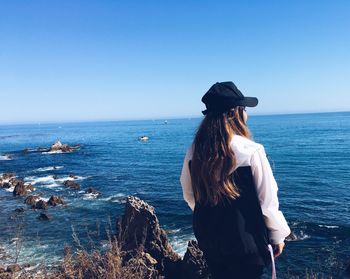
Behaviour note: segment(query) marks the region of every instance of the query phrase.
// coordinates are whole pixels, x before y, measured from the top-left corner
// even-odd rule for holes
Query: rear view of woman
[[[193,211],[193,230],[199,245],[203,252],[214,279],[233,278],[260,278],[266,266],[273,262],[273,257],[279,256],[283,250],[285,237],[290,234],[290,230],[282,213],[279,209],[277,193],[278,188],[275,180],[263,146],[250,139],[250,133],[246,125],[247,117],[244,107],[255,107],[259,101],[255,98],[244,96],[232,82],[215,83],[202,98],[202,102],[206,105],[205,116],[197,131],[193,143],[189,148],[186,154],[180,180],[182,185],[184,198]]]

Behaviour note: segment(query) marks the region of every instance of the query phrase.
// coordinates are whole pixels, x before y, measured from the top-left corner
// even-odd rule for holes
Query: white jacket
[[[231,143],[231,147],[236,157],[236,168],[243,166],[251,166],[253,176],[261,207],[264,217],[266,225],[269,231],[270,240],[272,244],[278,244],[283,242],[285,238],[291,233],[290,229],[282,213],[279,209],[279,203],[277,194],[278,188],[263,146],[249,139],[238,135],[234,135]],[[192,144],[187,151],[184,161],[180,181],[182,186],[184,199],[192,210],[194,209],[195,203],[192,187],[189,166],[189,162],[192,158],[193,148]]]

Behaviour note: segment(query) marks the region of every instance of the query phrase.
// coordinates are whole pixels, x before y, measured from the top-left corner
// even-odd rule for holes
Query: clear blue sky
[[[260,114],[350,110],[350,1],[315,1],[156,1],[70,1],[0,0],[0,123],[84,120],[161,118],[199,116],[204,106],[199,100],[213,82],[233,80],[245,95],[258,97],[261,104],[250,113]]]

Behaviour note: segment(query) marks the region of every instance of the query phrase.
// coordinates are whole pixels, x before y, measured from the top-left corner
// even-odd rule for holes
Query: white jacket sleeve
[[[192,154],[192,148],[190,147],[187,151],[184,161],[181,174],[180,180],[182,187],[184,200],[188,203],[188,205],[192,210],[193,211],[194,210],[195,202],[193,191],[192,187],[191,178],[189,167],[189,161],[191,160]]]
[[[252,155],[251,160],[251,166],[257,192],[263,214],[264,215],[265,223],[269,231],[270,240],[272,244],[278,244],[283,242],[286,237],[291,233],[290,229],[282,213],[279,209],[279,203],[277,194],[278,190],[277,184],[273,175],[271,167],[266,155],[265,151],[263,147],[261,147]]]

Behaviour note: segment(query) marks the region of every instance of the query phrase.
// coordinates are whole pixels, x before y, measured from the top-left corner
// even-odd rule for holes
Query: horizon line
[[[125,118],[107,119],[109,118],[101,119],[91,119],[71,120],[67,120],[59,121],[61,120],[43,121],[39,121],[17,122],[0,122],[0,126],[24,125],[30,125],[53,124],[61,124],[84,123],[107,122],[116,122],[139,121],[148,121],[163,120],[161,121],[170,120],[200,118],[204,115],[186,115],[184,116],[171,116],[165,117],[159,116],[155,117],[135,118]],[[339,113],[346,113],[350,112],[350,110],[340,110],[338,111],[330,111],[308,112],[286,112],[264,113],[249,113],[249,117],[260,116],[276,116],[293,115],[316,114]]]

